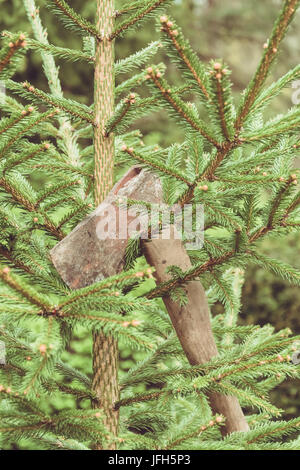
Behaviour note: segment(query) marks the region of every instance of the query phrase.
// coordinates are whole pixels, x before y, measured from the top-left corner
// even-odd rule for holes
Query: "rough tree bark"
[[[94,136],[95,152],[95,199],[96,205],[100,204],[106,196],[111,188],[113,183],[114,151],[114,138],[113,133],[106,137],[104,131],[105,125],[113,114],[114,106],[114,42],[108,39],[113,30],[114,24],[114,0],[97,0],[97,7],[96,22],[98,31],[103,40],[98,42],[96,47],[95,68],[95,91],[94,95],[96,124]],[[92,387],[97,397],[93,404],[94,408],[100,408],[104,411],[106,428],[114,435],[118,434],[119,415],[113,408],[112,404],[119,399],[118,374],[118,347],[117,340],[110,336],[106,336],[101,332],[93,332],[93,370],[94,374]],[[101,449],[100,443],[96,448]]]

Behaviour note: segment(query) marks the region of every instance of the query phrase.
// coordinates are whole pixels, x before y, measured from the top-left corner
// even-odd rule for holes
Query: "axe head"
[[[139,167],[135,166],[130,169],[113,188],[104,201],[89,215],[66,237],[53,248],[50,253],[53,264],[67,285],[73,289],[84,287],[107,277],[117,274],[123,269],[128,238],[116,238],[115,228],[110,235],[110,227],[116,227],[116,221],[122,220],[118,216],[121,210],[118,204],[120,197],[158,204],[163,200],[161,183],[159,178],[153,174]],[[99,238],[97,227],[104,217],[107,224],[108,230],[105,239]],[[108,212],[108,207],[116,209]],[[110,217],[114,218],[110,224]]]

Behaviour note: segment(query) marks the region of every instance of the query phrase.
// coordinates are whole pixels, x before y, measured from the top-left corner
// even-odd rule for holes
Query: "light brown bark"
[[[102,202],[112,187],[113,181],[114,155],[114,135],[105,136],[105,126],[112,115],[114,110],[114,41],[108,40],[114,28],[114,0],[97,0],[97,11],[96,22],[99,35],[103,37],[103,41],[98,41],[96,48],[95,65],[95,119],[96,123],[94,136],[95,154],[95,200],[97,205]],[[119,413],[113,410],[113,403],[119,399],[118,372],[118,344],[116,339],[97,331],[93,335],[93,370],[94,374],[92,388],[97,397],[93,404],[94,408],[101,408],[104,413],[104,421],[109,432],[116,436],[118,435]],[[96,448],[101,449],[102,445],[98,443]],[[114,449],[115,444],[109,448]]]

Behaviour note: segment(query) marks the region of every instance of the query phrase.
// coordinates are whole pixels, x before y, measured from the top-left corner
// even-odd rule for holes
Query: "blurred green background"
[[[176,0],[174,5],[169,9],[169,14],[174,17],[183,30],[201,59],[208,61],[212,58],[224,58],[232,71],[233,89],[237,99],[241,91],[245,88],[257,65],[265,43],[283,0]],[[251,267],[247,270],[243,296],[243,305],[240,322],[264,324],[271,323],[277,330],[289,326],[295,334],[300,334],[300,290],[257,267]],[[91,68],[81,64],[73,64],[57,61],[60,67],[60,75],[65,95],[90,105],[93,100],[93,73]],[[141,120],[137,124],[145,136],[145,143],[158,143],[163,146],[182,140],[183,136],[181,130],[161,111]],[[300,53],[299,31],[300,27],[300,11],[297,16],[286,38],[278,60],[269,79],[277,78],[299,63]],[[124,40],[116,42],[116,59],[122,58],[138,50],[159,37],[155,21],[151,20],[144,24],[138,32],[130,33]],[[31,32],[23,6],[22,0],[0,0],[0,30],[6,30]],[[80,38],[65,30],[53,15],[46,9],[44,0],[37,0],[43,22],[48,29],[50,42],[56,45],[72,48],[81,48]],[[270,239],[263,242],[262,249],[266,254],[273,255],[299,268],[300,264],[300,237],[290,236],[283,240]],[[86,372],[91,373],[91,344],[90,335],[82,329],[76,331],[68,351],[65,355],[65,359]],[[276,405],[285,409],[287,417],[300,416],[300,382],[284,382],[273,394],[273,400]],[[29,53],[16,79],[20,81],[26,79],[43,89],[47,90],[47,84],[43,75],[40,57],[38,53]],[[68,0],[71,6],[93,22],[95,8],[95,1]],[[292,105],[291,99],[294,90],[290,88],[274,101],[271,113],[282,113]],[[121,368],[126,371],[138,357],[123,347],[121,351]],[[181,77],[163,53],[155,61],[164,61],[168,66],[168,79],[175,84]],[[66,399],[54,398],[47,401],[47,406],[56,409],[75,406],[71,399],[69,404]],[[215,311],[219,312],[222,306],[216,306]],[[118,7],[126,2],[118,1]],[[76,406],[87,406],[83,403]],[[295,165],[299,167],[299,160]]]

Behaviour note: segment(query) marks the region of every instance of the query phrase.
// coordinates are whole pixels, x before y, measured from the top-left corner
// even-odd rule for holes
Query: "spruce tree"
[[[231,90],[230,70],[222,60],[202,63],[180,29],[164,10],[171,1],[130,1],[117,11],[113,0],[97,0],[96,23],[90,23],[63,0],[48,1],[49,6],[71,32],[82,35],[82,50],[69,50],[49,43],[34,0],[24,0],[24,6],[32,26],[34,38],[3,32],[0,56],[0,78],[7,91],[0,99],[0,219],[1,339],[6,349],[5,364],[0,366],[1,420],[0,429],[1,447],[6,448],[22,439],[27,440],[31,448],[58,449],[196,449],[200,450],[243,449],[299,449],[300,418],[287,421],[282,418],[283,411],[270,402],[269,392],[287,377],[299,378],[299,367],[290,359],[299,339],[288,329],[276,333],[271,326],[242,326],[238,323],[244,271],[250,263],[256,263],[297,285],[300,281],[300,270],[261,254],[260,241],[269,236],[279,237],[298,230],[300,197],[297,171],[292,168],[299,146],[300,113],[296,105],[286,113],[266,120],[263,113],[273,98],[300,76],[300,67],[296,66],[276,82],[266,85],[269,72],[278,55],[281,43],[299,5],[299,0],[285,0],[269,38],[263,46],[263,55],[255,74],[236,107]],[[204,244],[202,249],[189,251],[191,266],[188,270],[169,265],[169,280],[155,284],[155,274],[143,257],[143,245],[133,238],[128,244],[124,272],[72,292],[62,280],[51,262],[49,251],[106,197],[113,184],[127,168],[136,163],[157,174],[163,185],[165,202],[170,205],[203,204],[205,212]],[[224,314],[211,317],[211,323],[218,354],[205,363],[190,365],[161,300],[169,298],[188,309],[186,293],[191,282],[202,280],[209,304],[223,303]],[[185,140],[166,148],[144,145],[141,134],[131,126],[139,117],[164,108],[185,131]],[[95,102],[89,106],[64,97],[54,57],[75,62],[82,61],[94,71]],[[161,40],[118,62],[114,62],[114,42],[155,14],[161,33]],[[63,361],[62,356],[77,325],[83,325],[94,337],[92,379]],[[49,90],[44,91],[27,82],[18,83],[13,76],[28,49],[41,52]],[[243,408],[249,429],[242,432],[225,433],[227,416],[216,413],[210,399],[213,394],[235,397]],[[127,372],[118,378],[118,343],[143,351],[143,359]],[[167,83],[164,64],[150,63],[161,46],[183,73],[180,86]],[[44,405],[50,393],[76,398],[76,408],[55,412]],[[115,76],[132,74],[115,87]]]

